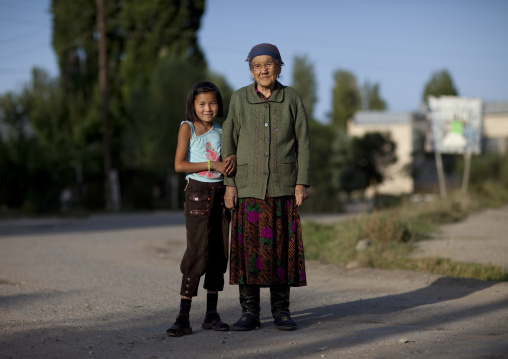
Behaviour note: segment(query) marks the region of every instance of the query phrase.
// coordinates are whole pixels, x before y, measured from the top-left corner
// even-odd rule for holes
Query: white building
[[[508,153],[508,101],[504,102],[485,102],[483,108],[483,135],[482,142],[483,151],[488,152],[497,152],[503,154]]]
[[[384,182],[378,185],[376,190],[380,194],[389,194],[396,195],[413,193],[414,189],[414,182],[410,170],[413,160],[413,152],[421,143],[421,137],[425,132],[426,124],[423,116],[416,113],[408,112],[403,112],[399,113],[380,111],[360,111],[355,114],[353,118],[348,124],[348,136],[362,137],[366,132],[377,132],[390,133],[392,139],[396,144],[396,151],[397,161],[386,169]]]
[[[397,146],[396,150],[397,162],[386,169],[384,182],[378,186],[376,190],[380,194],[398,195],[414,193],[415,188],[415,181],[414,174],[419,172],[419,183],[433,183],[437,186],[436,168],[432,156],[423,156],[423,149],[425,136],[428,126],[423,112],[403,112],[399,113],[382,111],[358,111],[348,123],[348,135],[360,137],[369,132],[388,132]],[[508,102],[483,102],[482,152],[494,152],[503,154],[508,153]]]

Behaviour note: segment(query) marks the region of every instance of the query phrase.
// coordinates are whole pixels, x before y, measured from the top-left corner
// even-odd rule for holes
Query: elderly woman
[[[225,198],[226,207],[234,210],[231,231],[230,284],[238,284],[243,316],[233,325],[233,330],[252,330],[260,325],[260,287],[270,287],[271,312],[276,326],[282,330],[294,330],[297,326],[290,316],[289,307],[290,287],[306,286],[305,262],[299,213],[298,208],[307,197],[307,188],[310,184],[310,142],[308,121],[301,97],[293,88],[284,86],[277,81],[283,62],[276,46],[264,43],[252,47],[247,59],[254,83],[237,90],[232,96],[227,117],[223,125],[222,140],[222,152],[225,157],[237,155],[237,170],[234,176],[225,178],[226,191]]]

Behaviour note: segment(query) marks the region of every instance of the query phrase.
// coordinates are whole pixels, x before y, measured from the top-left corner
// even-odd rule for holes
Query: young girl
[[[178,138],[175,160],[175,172],[186,173],[187,184],[185,190],[185,215],[187,235],[187,247],[181,262],[182,279],[180,311],[175,322],[166,332],[168,336],[176,337],[192,333],[189,318],[192,297],[197,295],[200,276],[205,275],[203,288],[207,290],[207,308],[202,328],[223,331],[229,330],[229,325],[221,321],[220,315],[217,311],[218,291],[222,291],[224,286],[224,274],[227,268],[228,256],[228,239],[230,212],[224,206],[224,189],[222,175],[231,175],[236,167],[236,157],[230,156],[222,163],[220,156],[222,127],[212,121],[218,116],[223,117],[223,107],[221,95],[217,87],[209,82],[200,82],[193,86],[187,98],[186,113],[187,120],[181,123]]]

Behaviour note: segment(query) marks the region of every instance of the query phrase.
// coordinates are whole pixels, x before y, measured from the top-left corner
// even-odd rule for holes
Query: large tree
[[[314,107],[317,100],[317,94],[316,96],[317,86],[315,76],[314,65],[308,61],[307,56],[295,56],[293,60],[292,86],[296,89],[302,98],[306,112],[309,118],[313,118]]]
[[[342,70],[337,70],[334,74],[335,85],[333,90],[332,105],[331,123],[334,128],[339,131],[346,132],[347,130],[347,122],[361,106],[361,97],[357,82],[355,75],[348,71]]]
[[[105,1],[105,14],[108,75],[109,101],[113,142],[113,148],[119,149],[118,137],[128,115],[127,102],[131,95],[129,91],[140,78],[147,82],[154,68],[160,60],[168,56],[178,57],[205,67],[205,60],[197,42],[197,34],[204,9],[204,0],[148,0],[144,1],[127,0],[120,2]],[[82,135],[92,141],[100,137],[101,128],[98,107],[98,42],[96,0],[78,0],[74,1],[52,0],[51,10],[53,15],[53,46],[57,55],[60,69],[61,80],[71,121],[73,121],[72,113],[80,117],[74,121],[86,121],[90,123],[90,131]]]
[[[160,59],[169,56],[183,58],[195,64],[205,65],[204,56],[197,42],[197,33],[204,10],[205,0],[147,0],[143,1],[127,0],[121,2],[113,1],[105,1],[105,16],[108,66],[110,70],[109,83],[120,76],[122,85],[134,82],[141,74],[147,81],[154,67]],[[67,91],[79,91],[90,90],[97,83],[98,73],[98,41],[96,0],[78,0],[74,1],[52,0],[51,11],[53,15],[53,46],[57,55],[62,79]]]
[[[423,94],[423,101],[427,100],[429,96],[434,96],[436,97],[449,95],[450,96],[458,96],[458,92],[455,86],[452,78],[450,73],[445,69],[443,69],[432,74],[430,79],[425,86]]]
[[[366,80],[362,88],[362,108],[365,110],[378,110],[378,111],[387,109],[387,105],[385,100],[381,98],[380,91],[380,85],[376,83],[373,84]]]
[[[135,100],[134,94],[145,94],[150,91],[150,82],[154,69],[167,58],[179,59],[206,69],[204,56],[197,42],[197,34],[204,9],[205,0],[148,0],[144,1],[126,0],[121,2],[115,1],[104,1],[105,25],[107,56],[108,117],[111,136],[111,160],[113,168],[132,167],[132,162],[125,160],[128,156],[122,156],[123,144],[125,140],[124,131],[137,120],[137,106],[141,100]],[[97,23],[97,0],[78,0],[74,1],[52,0],[51,10],[53,15],[53,45],[57,54],[61,76],[61,85],[65,110],[65,118],[71,125],[65,126],[80,130],[72,136],[76,141],[83,143],[89,155],[99,162],[88,168],[84,168],[85,172],[95,171],[102,172],[100,164],[103,131],[99,97],[99,83],[98,45],[99,35]],[[187,92],[188,88],[183,89],[183,83],[174,83],[175,91]],[[79,163],[86,161],[81,151],[75,161]],[[148,107],[148,112],[157,110]]]
[[[219,87],[223,100],[224,106],[228,104],[233,91],[222,75],[208,73],[207,69],[180,58],[175,58],[170,56],[162,60],[154,67],[147,85],[140,79],[131,92],[131,120],[126,129],[123,139],[123,154],[125,166],[130,172],[137,171],[144,173],[151,173],[152,183],[159,182],[161,191],[174,207],[176,205],[178,176],[174,171],[174,157],[180,124],[186,117],[186,100],[189,90],[198,81],[211,81]],[[150,185],[141,190],[145,192],[138,195],[136,199],[146,202],[150,200]],[[140,190],[134,187],[131,192]],[[216,121],[221,122],[222,118]]]
[[[97,22],[97,0],[78,0],[74,1],[52,0],[51,9],[53,21],[52,43],[58,60],[60,71],[60,82],[62,97],[63,117],[67,123],[62,128],[73,128],[71,138],[81,150],[75,151],[71,162],[81,171],[82,168],[88,187],[88,195],[96,202],[94,206],[102,207],[101,199],[105,196],[97,193],[106,193],[99,188],[110,182],[105,166],[109,168],[110,156],[113,169],[121,167],[120,158],[120,139],[122,130],[125,125],[126,113],[124,104],[121,97],[120,87],[123,82],[118,75],[124,49],[124,33],[120,26],[119,18],[124,4],[120,2],[104,1],[104,8],[106,52],[107,60],[107,84],[108,92],[107,115],[109,124],[107,128],[109,136],[104,140],[104,130],[99,88],[99,50],[98,41],[100,37]],[[108,189],[104,202],[108,208],[111,204],[110,193]],[[102,176],[103,180],[92,184]]]
[[[330,151],[330,145],[333,138],[333,131],[330,130],[330,126],[321,123],[313,118],[313,109],[317,99],[316,91],[317,87],[315,77],[314,65],[308,60],[307,56],[295,56],[294,61],[292,77],[292,85],[298,92],[302,98],[309,120],[312,151],[312,174],[311,183],[313,187],[323,185],[328,182],[328,155]]]
[[[197,36],[205,6],[205,0],[146,0],[142,1],[134,0],[126,0],[120,15],[120,25],[125,37],[124,59],[122,66],[122,76],[127,84],[141,75],[144,80],[148,80],[152,73],[153,69],[160,60],[166,57],[179,58],[190,62],[195,65],[206,67],[204,56],[198,42]]]

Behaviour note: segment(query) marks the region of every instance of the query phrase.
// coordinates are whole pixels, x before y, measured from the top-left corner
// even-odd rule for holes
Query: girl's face
[[[212,122],[216,117],[218,112],[219,106],[214,92],[207,92],[205,93],[199,94],[195,97],[194,102],[194,110],[196,114],[200,121],[205,122]]]

